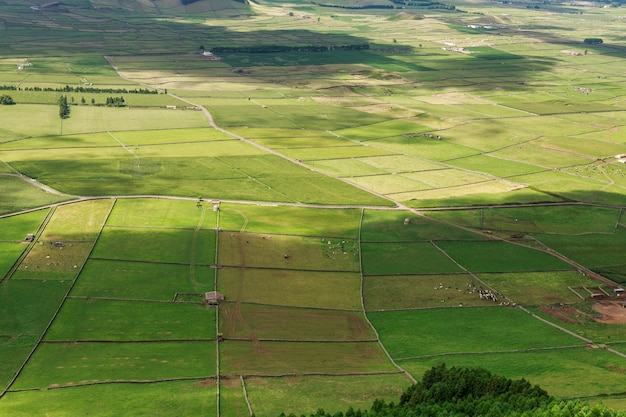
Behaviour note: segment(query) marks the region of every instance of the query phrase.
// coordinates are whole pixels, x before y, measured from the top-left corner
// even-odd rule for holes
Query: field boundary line
[[[190,264],[184,262],[162,261],[144,260],[122,259],[109,258],[97,257],[90,257],[89,260],[110,261],[128,262],[143,263],[157,264],[168,265],[174,265],[187,266]],[[212,266],[209,264],[197,264],[203,266]]]
[[[242,304],[261,306],[273,307],[286,308],[300,309],[313,310],[332,311],[347,312],[361,312],[362,310],[358,308],[351,309],[335,308],[325,307],[305,306],[301,306],[278,304],[273,304],[257,302],[244,301]],[[229,300],[225,300],[220,303],[235,303],[235,301]]]
[[[157,226],[135,226],[121,225],[109,224],[105,227],[109,228],[130,229],[154,229],[161,230],[159,229],[168,230],[177,230],[194,231],[195,227],[179,227]],[[216,230],[214,229],[205,229],[208,230]]]
[[[404,308],[398,308],[383,310],[385,309],[369,310],[367,312],[374,313],[390,312],[399,311],[418,311],[423,310],[446,309],[458,309],[462,308],[465,309],[478,308],[482,309],[487,308],[494,308],[505,307],[500,304],[476,305],[465,305],[465,303],[462,307],[458,306],[439,306],[441,305],[433,306],[414,307]]]
[[[620,207],[617,220],[615,225],[614,228],[614,234],[617,233],[617,229],[621,226],[621,221],[623,213],[624,208],[622,207]]]
[[[217,417],[221,417],[221,381],[220,358],[220,350],[219,329],[220,317],[219,319],[220,308],[219,303],[215,309],[215,327],[216,335],[215,354],[216,376],[215,375],[216,383],[216,389],[215,393],[216,399],[216,413]],[[221,211],[219,203],[217,207],[216,220],[214,265],[218,265],[219,243],[219,228],[221,217]],[[214,269],[213,286],[213,291],[217,291],[218,285],[218,269]]]
[[[485,351],[477,352],[479,351],[459,352],[449,352],[415,356],[399,358],[396,360],[401,361],[407,361],[433,358],[437,357],[452,356],[475,355],[507,354],[524,353],[542,351],[574,349],[578,349],[587,346],[584,344],[579,345],[561,346],[517,349],[505,350]]]
[[[364,295],[364,278],[363,269],[361,241],[363,222],[365,211],[364,207],[361,210],[357,238],[357,243],[359,259],[358,266],[359,264],[360,288],[360,293],[361,311],[366,321],[374,333],[377,343],[385,354],[392,365],[411,380],[414,384],[418,382],[410,373],[396,363],[380,339],[380,335],[369,319],[365,306]]]
[[[240,374],[240,378],[243,391],[244,395],[244,398],[247,405],[250,416],[254,416],[254,413],[250,402],[249,399],[245,383],[245,380],[242,374],[241,376]]]
[[[349,340],[341,339],[343,340],[325,339],[292,339],[272,338],[228,337],[224,337],[223,340],[238,341],[252,341],[265,342],[288,343],[308,343],[331,344],[331,343],[338,344],[347,343],[345,344],[370,343],[377,343],[380,341],[377,339],[355,339]]]
[[[121,298],[105,297],[80,296],[68,296],[67,299],[88,300],[110,301],[133,302],[139,302],[162,303],[189,304],[201,305],[206,303],[201,302],[179,301],[168,300],[146,299]]]
[[[52,339],[42,340],[40,344],[89,344],[87,343],[96,344],[122,344],[165,343],[186,343],[207,342],[216,341],[216,338],[199,338],[197,339],[151,339],[129,340],[94,339],[59,340]]]
[[[106,222],[108,220],[117,200],[114,198],[108,212],[104,218],[98,234],[95,238],[90,249],[71,283],[68,288],[58,307],[49,321],[47,325],[41,334],[39,339],[9,383],[0,394],[0,399],[5,395],[18,378],[41,344],[50,328],[64,305],[67,298],[73,289],[89,258],[94,249]]]
[[[246,225],[242,229],[238,230],[226,229],[219,229],[219,232],[229,233],[233,234],[242,232],[247,234],[254,235],[270,235],[274,236],[297,237],[301,237],[315,239],[320,239],[322,238],[327,239],[348,240],[356,242],[358,238],[354,237],[335,236],[323,235],[310,235],[290,233],[272,232],[267,232],[247,231],[243,230]],[[231,210],[236,212],[244,217],[243,213],[236,210]],[[343,209],[337,208],[338,211]],[[247,225],[247,217],[246,219],[246,223]]]
[[[93,382],[83,383],[75,383],[71,385],[55,386],[51,386],[43,388],[31,388],[12,390],[8,390],[7,392],[11,393],[31,391],[43,391],[63,389],[68,389],[80,387],[101,385],[124,384],[148,384],[183,381],[206,380],[214,379],[214,376],[198,376],[196,377],[177,377],[160,379],[150,380],[113,380]]]
[[[281,268],[261,266],[250,266],[246,265],[245,267],[238,265],[222,264],[217,267],[224,268],[228,268],[251,269],[264,270],[287,271],[314,272],[344,273],[353,273],[357,274],[360,272],[357,270],[341,270],[319,269],[315,269],[293,268]]]
[[[230,374],[222,375],[226,379],[239,379],[242,375],[245,379],[254,378],[273,378],[296,377],[322,376],[333,377],[369,376],[386,375],[397,375],[406,374],[406,371],[396,370],[398,371],[381,371],[359,372],[336,373],[308,372],[299,373],[295,372],[276,374],[261,373],[237,374]]]

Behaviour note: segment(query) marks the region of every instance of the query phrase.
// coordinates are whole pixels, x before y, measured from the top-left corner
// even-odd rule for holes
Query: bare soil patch
[[[588,318],[586,314],[576,308],[567,306],[562,306],[557,307],[553,306],[546,306],[540,307],[540,310],[561,321],[568,323],[576,324],[580,324],[584,323],[585,319]]]
[[[593,306],[594,311],[598,312],[602,316],[594,318],[596,321],[609,324],[621,324],[626,323],[626,307],[625,309],[623,301],[605,301],[596,303]]]

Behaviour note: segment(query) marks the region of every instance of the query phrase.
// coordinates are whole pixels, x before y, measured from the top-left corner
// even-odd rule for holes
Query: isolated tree
[[[59,98],[58,102],[59,108],[59,116],[61,119],[65,119],[69,118],[70,112],[70,108],[67,101],[67,97],[63,95]]]
[[[58,103],[59,107],[60,127],[60,133],[62,136],[62,132],[63,120],[69,118],[70,112],[70,108],[67,101],[67,97],[63,95],[59,98]]]
[[[0,98],[0,104],[5,105],[11,105],[15,104],[15,102],[11,96],[7,95],[1,95]]]
[[[81,97],[81,104],[84,105],[86,104],[86,101],[84,97]]]

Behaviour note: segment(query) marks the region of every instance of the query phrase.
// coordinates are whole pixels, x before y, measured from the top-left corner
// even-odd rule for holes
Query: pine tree
[[[59,106],[59,115],[61,119],[65,119],[69,118],[70,112],[70,108],[67,101],[67,97],[63,95],[63,96],[60,97],[58,102]]]

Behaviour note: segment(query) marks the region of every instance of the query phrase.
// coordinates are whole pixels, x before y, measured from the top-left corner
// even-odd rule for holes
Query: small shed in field
[[[205,302],[209,305],[217,305],[222,301],[224,301],[224,296],[221,292],[215,291],[205,292]]]

